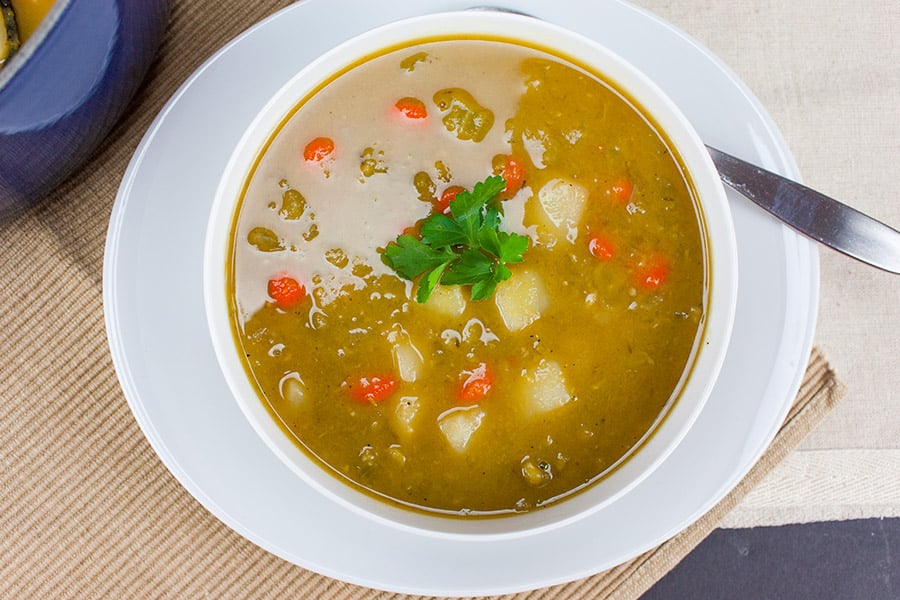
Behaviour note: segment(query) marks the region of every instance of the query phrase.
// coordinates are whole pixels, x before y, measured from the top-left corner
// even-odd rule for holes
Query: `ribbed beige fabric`
[[[185,1],[175,2],[172,24],[159,59],[129,113],[91,163],[42,204],[0,221],[0,356],[0,566],[0,598],[321,598],[374,598],[382,594],[319,576],[278,559],[240,537],[203,509],[169,474],[140,432],[116,380],[105,337],[101,296],[102,255],[107,222],[119,182],[137,143],[166,99],[205,58],[243,29],[287,2]],[[674,539],[628,564],[579,582],[517,596],[523,598],[635,598],[688,553],[744,495],[808,433],[838,400],[842,389],[820,353],[814,352],[804,383],[791,414],[764,458],[732,493],[700,521]]]

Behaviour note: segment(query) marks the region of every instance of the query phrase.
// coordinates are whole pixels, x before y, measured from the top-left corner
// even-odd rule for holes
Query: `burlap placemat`
[[[380,593],[328,579],[290,564],[261,550],[216,520],[175,481],[151,449],[132,416],[116,380],[103,325],[101,274],[106,228],[117,187],[140,138],[166,100],[202,61],[242,30],[288,2],[175,1],[170,28],[158,60],[130,110],[92,161],[45,202],[0,221],[0,307],[0,528],[0,598],[251,597],[313,597],[372,598]],[[582,581],[517,596],[525,598],[564,597],[633,598],[645,591],[709,533],[726,513],[819,422],[843,393],[840,385],[820,353],[814,352],[797,401],[770,449],[739,486],[701,520],[674,539],[622,566]]]

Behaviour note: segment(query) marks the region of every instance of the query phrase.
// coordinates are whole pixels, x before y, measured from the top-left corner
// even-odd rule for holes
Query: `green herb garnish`
[[[420,303],[426,302],[437,285],[471,285],[471,300],[487,299],[492,295],[498,283],[509,278],[512,274],[507,264],[521,262],[530,242],[527,236],[500,230],[503,212],[499,195],[505,187],[506,181],[500,176],[490,176],[483,182],[476,183],[472,191],[459,192],[449,205],[450,215],[432,214],[422,224],[419,238],[406,234],[400,235],[386,247],[382,255],[382,261],[406,279],[411,280],[421,276],[415,298]]]

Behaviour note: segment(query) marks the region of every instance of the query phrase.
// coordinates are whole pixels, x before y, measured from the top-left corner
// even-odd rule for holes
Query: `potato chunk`
[[[524,270],[515,273],[511,278],[499,284],[495,294],[495,302],[501,317],[508,330],[512,332],[521,330],[536,321],[549,304],[549,297],[540,276],[529,270]]]
[[[419,412],[421,404],[419,398],[415,396],[402,396],[396,400],[389,415],[389,423],[391,428],[401,439],[405,440],[412,436],[415,430],[414,423]]]
[[[443,413],[438,420],[438,426],[451,446],[456,452],[461,453],[465,451],[474,433],[480,426],[485,412],[477,406],[451,409]]]
[[[305,405],[307,389],[305,384],[296,372],[291,372],[280,380],[280,390],[282,398],[287,402],[289,406],[296,409]]]
[[[447,286],[439,285],[433,291],[425,305],[428,308],[442,315],[450,317],[458,317],[462,315],[466,307],[466,301],[459,286]]]
[[[528,417],[543,414],[561,407],[572,400],[572,396],[567,388],[562,370],[557,362],[552,360],[541,359],[537,366],[526,371],[522,380],[521,389],[521,407],[524,414]]]
[[[582,186],[572,181],[556,178],[547,183],[538,191],[538,200],[545,216],[542,225],[555,234],[566,238],[570,243],[574,243],[577,236],[577,230],[588,196],[587,190]]]
[[[407,337],[403,337],[392,346],[392,354],[395,366],[402,380],[408,382],[414,382],[419,378],[424,366],[424,360],[421,354]]]

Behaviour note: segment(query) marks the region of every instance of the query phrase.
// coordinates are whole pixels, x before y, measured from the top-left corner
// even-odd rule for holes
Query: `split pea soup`
[[[666,138],[615,85],[556,55],[511,41],[487,39],[433,39],[376,54],[339,73],[298,103],[261,149],[242,190],[229,241],[227,281],[233,333],[247,374],[271,417],[300,449],[337,477],[372,496],[422,511],[457,516],[502,515],[536,510],[577,493],[612,472],[644,443],[670,411],[696,358],[709,293],[705,235],[693,188]]]

